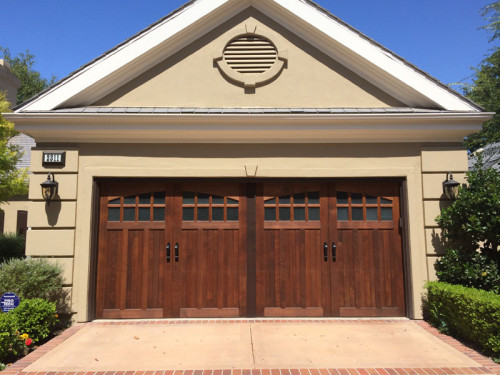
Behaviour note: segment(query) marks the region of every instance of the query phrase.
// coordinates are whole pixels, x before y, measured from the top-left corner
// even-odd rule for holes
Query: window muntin
[[[339,191],[337,194],[337,220],[347,222],[370,222],[393,221],[393,202],[390,198],[378,196],[371,194],[352,192]]]
[[[183,199],[182,209],[183,213],[183,221],[196,222],[235,222],[239,221],[239,202],[237,197],[227,197],[199,192],[183,192]]]
[[[264,220],[267,222],[305,222],[320,221],[320,195],[318,191],[313,191],[280,196],[271,198],[266,198],[264,201]]]

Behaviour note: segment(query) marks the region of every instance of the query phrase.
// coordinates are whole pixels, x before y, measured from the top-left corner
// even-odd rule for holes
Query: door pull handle
[[[326,242],[324,242],[323,248],[324,258],[324,262],[327,262],[328,260],[328,246]]]
[[[178,241],[175,245],[175,262],[179,262],[179,244]]]
[[[337,249],[336,244],[334,241],[332,244],[332,262],[336,262],[336,255]]]
[[[171,242],[167,243],[166,248],[166,259],[167,263],[170,263],[171,259],[171,250],[170,243]]]

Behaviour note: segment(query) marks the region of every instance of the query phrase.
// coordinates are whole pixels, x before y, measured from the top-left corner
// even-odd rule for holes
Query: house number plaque
[[[65,160],[66,152],[43,152],[43,156],[42,165],[45,167],[64,167],[65,165]]]

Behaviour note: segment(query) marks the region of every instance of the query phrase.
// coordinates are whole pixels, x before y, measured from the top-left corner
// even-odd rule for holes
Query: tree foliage
[[[487,111],[497,113],[492,119],[484,124],[481,131],[472,135],[466,139],[465,145],[470,151],[474,151],[487,144],[500,141],[500,47],[494,47],[492,53],[482,61],[480,65],[474,69],[473,82],[469,85],[464,85],[463,94],[481,106]],[[483,28],[491,33],[490,41],[494,41],[500,37],[500,0],[483,7],[483,15],[488,23]]]
[[[436,264],[439,279],[450,283],[476,287],[499,292],[500,273],[500,173],[493,168],[483,169],[480,161],[475,170],[467,173],[468,185],[459,189],[459,197],[450,206],[443,210],[436,220],[443,232],[448,251]]]
[[[23,155],[19,146],[9,144],[8,141],[17,134],[12,123],[5,120],[1,115],[1,113],[9,112],[9,104],[4,94],[0,92],[0,204],[3,203],[13,196],[27,193],[27,169],[17,169],[16,165]]]
[[[0,53],[4,55],[5,60],[10,63],[11,70],[22,82],[17,94],[17,104],[21,104],[53,84],[55,81],[54,75],[50,80],[43,78],[39,72],[33,69],[35,62],[35,56],[27,50],[25,53],[20,53],[16,56],[12,56],[8,48],[4,48],[0,47]]]
[[[488,31],[492,34],[490,38],[490,42],[496,40],[494,39],[500,38],[500,0],[489,4],[482,8],[482,16],[488,21],[487,25],[486,25],[481,28]]]

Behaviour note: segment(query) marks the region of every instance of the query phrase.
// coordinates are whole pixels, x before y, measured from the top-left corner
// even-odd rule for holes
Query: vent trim
[[[218,68],[220,72],[228,81],[245,89],[245,93],[254,93],[256,88],[270,83],[278,77],[287,66],[288,62],[287,51],[279,46],[277,42],[281,39],[278,34],[274,39],[257,32],[257,27],[253,25],[245,25],[245,28],[235,30],[227,34],[224,42],[220,44],[217,49],[213,60],[214,68]],[[268,31],[273,35],[275,33]]]

